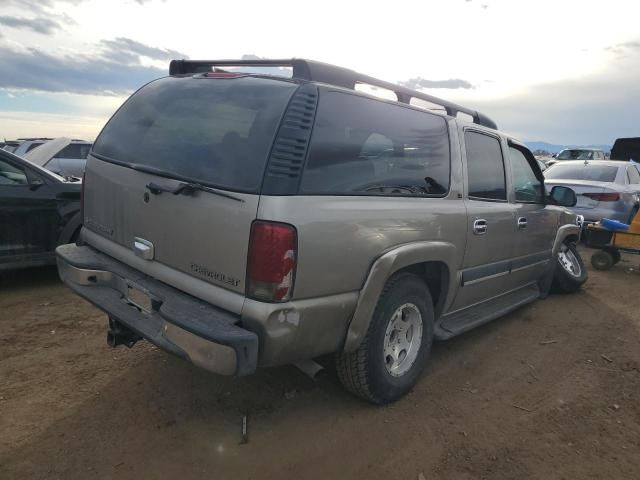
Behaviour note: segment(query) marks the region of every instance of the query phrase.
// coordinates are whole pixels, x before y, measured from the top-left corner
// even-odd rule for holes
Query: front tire
[[[552,286],[552,291],[559,293],[573,293],[579,290],[582,285],[587,281],[587,272],[582,258],[578,251],[575,243],[571,242],[562,244],[556,256],[556,266]]]
[[[429,290],[424,282],[414,274],[402,273],[389,280],[379,299],[366,335],[359,347],[355,351],[337,354],[336,363],[338,376],[348,391],[372,403],[380,405],[392,402],[402,397],[412,389],[426,365],[432,345],[434,317],[433,303]]]

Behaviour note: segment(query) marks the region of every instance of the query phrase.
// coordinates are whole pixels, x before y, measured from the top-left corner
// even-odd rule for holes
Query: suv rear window
[[[445,119],[441,116],[348,93],[326,92],[321,95],[311,142],[309,156],[300,187],[300,193],[311,194],[377,195],[400,195],[441,196],[446,194],[449,188],[450,157],[448,131]]]
[[[167,77],[148,84],[132,96],[116,113],[105,127],[93,146],[93,153],[101,159],[127,165],[150,167],[160,174],[230,190],[250,192],[257,192],[261,183],[267,158],[282,115],[297,85],[289,82],[249,77],[226,79],[179,77]]]

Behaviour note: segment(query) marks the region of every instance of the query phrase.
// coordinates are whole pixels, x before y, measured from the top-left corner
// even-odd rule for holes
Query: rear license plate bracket
[[[150,314],[152,310],[152,299],[149,293],[132,285],[127,285],[127,294],[126,296],[127,302],[141,310],[143,313]]]

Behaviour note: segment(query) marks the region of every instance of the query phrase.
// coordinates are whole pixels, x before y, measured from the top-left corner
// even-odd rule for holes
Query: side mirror
[[[567,207],[571,207],[575,206],[577,202],[577,198],[575,192],[570,188],[563,186],[554,186],[551,190],[549,196],[551,203],[555,205]]]
[[[556,152],[555,154],[554,152],[551,156],[552,158],[556,158],[557,156]]]
[[[36,190],[45,184],[45,183],[42,179],[38,178],[34,178],[29,182],[29,186],[30,190],[34,191]]]

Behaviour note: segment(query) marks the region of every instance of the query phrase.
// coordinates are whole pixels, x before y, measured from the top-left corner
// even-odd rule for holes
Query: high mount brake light
[[[611,202],[620,200],[620,194],[613,192],[608,192],[606,193],[583,193],[582,195],[596,201]]]
[[[227,72],[209,72],[205,74],[205,77],[210,78],[238,78],[247,76],[247,74],[245,73]]]
[[[281,223],[261,221],[256,221],[252,224],[249,245],[247,279],[248,296],[258,300],[274,302],[281,302],[289,300],[292,292],[297,260],[297,233],[293,226]]]

